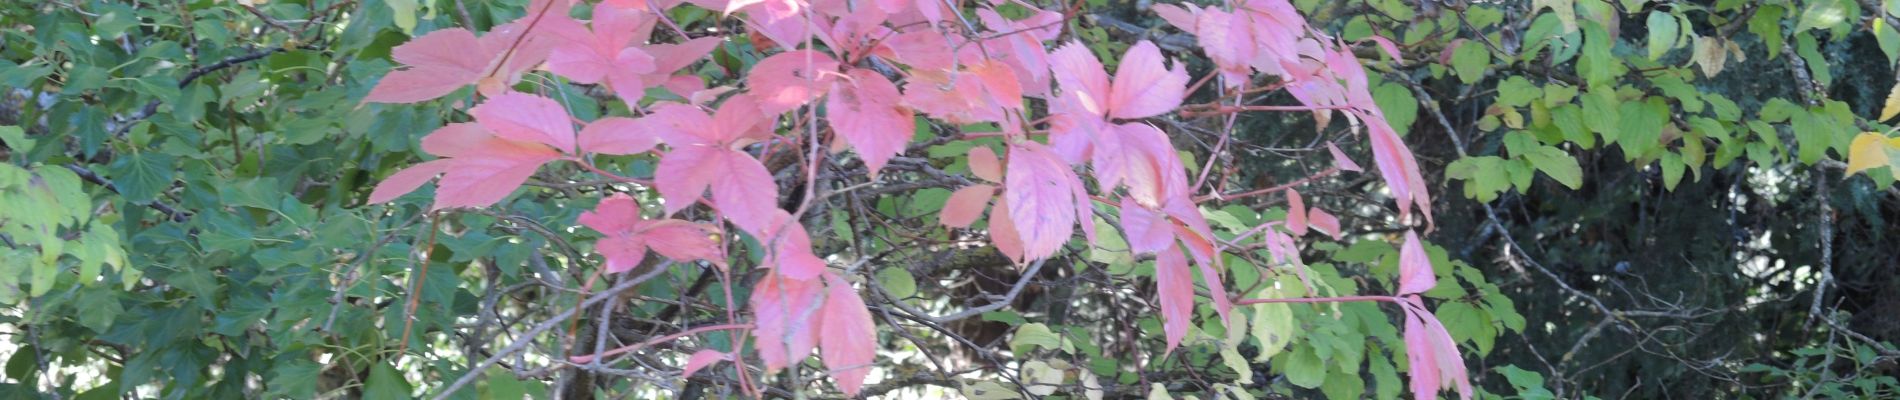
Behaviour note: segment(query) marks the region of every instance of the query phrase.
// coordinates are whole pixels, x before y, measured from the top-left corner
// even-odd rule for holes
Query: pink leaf
[[[1344,154],[1334,143],[1328,141],[1328,147],[1329,151],[1335,160],[1337,167],[1344,171],[1361,172],[1362,168],[1349,157]]]
[[[1229,297],[1222,280],[1223,276],[1211,259],[1197,259],[1196,263],[1202,275],[1202,279],[1215,303],[1215,309],[1223,324],[1231,323],[1230,312],[1233,307],[1232,301]]]
[[[595,121],[584,127],[580,133],[578,139],[581,152],[622,155],[644,153],[653,149],[658,142],[658,138],[646,128],[645,123],[640,120],[621,117],[606,117]]]
[[[718,232],[708,225],[675,219],[646,221],[639,234],[642,240],[652,250],[674,261],[708,260],[721,265],[719,241],[715,240]]]
[[[1382,36],[1376,35],[1372,35],[1366,39],[1371,40],[1377,44],[1386,54],[1396,61],[1404,61],[1398,47],[1393,41]]]
[[[645,51],[654,58],[655,65],[653,74],[642,79],[660,81],[659,77],[672,74],[702,59],[721,43],[723,39],[717,35],[690,40],[679,44],[653,44],[645,46]]]
[[[1033,261],[1053,255],[1072,236],[1076,222],[1076,204],[1071,186],[1076,180],[1072,170],[1057,156],[1042,145],[1033,141],[1011,144],[1005,181],[1005,197],[1011,206],[1006,209],[1023,239],[1025,258]]]
[[[743,146],[752,142],[769,138],[772,132],[771,119],[777,113],[767,114],[761,113],[762,106],[750,94],[741,94],[729,97],[721,104],[712,117],[711,131],[701,134],[702,137],[712,138],[718,145],[731,148]]]
[[[1188,78],[1183,64],[1176,62],[1172,70],[1165,69],[1159,48],[1144,39],[1128,49],[1120,63],[1114,79],[1115,83],[1108,98],[1108,117],[1126,119],[1145,118],[1169,112],[1178,106],[1183,97]]]
[[[682,376],[688,378],[698,371],[721,361],[726,361],[731,359],[731,354],[710,349],[702,349],[691,355],[685,365],[683,371]]]
[[[1022,105],[1023,90],[1013,71],[1006,65],[998,62],[990,61],[968,66],[969,72],[982,82],[982,86],[989,99],[998,107],[1014,109],[1020,109]]]
[[[1397,202],[1402,217],[1407,216],[1414,204],[1419,205],[1429,221],[1430,215],[1429,208],[1430,202],[1425,190],[1423,179],[1412,153],[1397,135],[1381,120],[1368,121],[1368,133],[1378,168]]]
[[[765,58],[753,66],[747,80],[752,93],[759,97],[760,109],[768,115],[777,115],[805,104],[824,94],[839,67],[839,63],[829,55],[811,50],[798,50],[781,53]]]
[[[1335,240],[1340,239],[1342,234],[1340,223],[1337,217],[1322,209],[1316,208],[1310,208],[1308,217],[1309,224],[1312,228],[1328,235]]]
[[[603,200],[594,210],[582,213],[578,222],[607,236],[595,244],[597,249],[607,260],[607,271],[614,273],[625,272],[640,264],[649,249],[676,261],[701,259],[718,261],[719,255],[718,244],[713,238],[714,231],[708,226],[681,220],[646,220],[641,214],[639,206],[632,198],[624,194],[617,194]]]
[[[826,263],[813,254],[811,240],[803,225],[792,218],[788,212],[774,208],[769,230],[763,236],[763,242],[770,243],[771,249],[764,261],[766,265],[775,270],[778,274],[792,279],[807,280],[816,278],[825,271]]]
[[[1098,184],[1110,189],[1126,184],[1130,196],[1145,207],[1158,208],[1171,191],[1186,192],[1186,171],[1165,134],[1153,126],[1141,123],[1130,123],[1109,126],[1095,138],[1091,157]]]
[[[539,142],[564,152],[575,149],[575,132],[569,115],[561,104],[549,98],[517,92],[510,92],[493,98],[469,110],[480,124],[494,131],[496,135],[509,140]]]
[[[998,212],[991,212],[988,228],[992,243],[1002,254],[1018,264],[1023,263],[1025,258],[1025,246],[1019,234],[1018,229],[1010,215],[1007,197],[997,198],[994,208]]]
[[[1408,298],[1401,304],[1405,311],[1406,326],[1404,338],[1410,372],[1410,386],[1415,398],[1436,398],[1438,393],[1446,386],[1453,386],[1459,394],[1461,399],[1471,399],[1472,393],[1466,368],[1459,356],[1459,349],[1445,328],[1434,315],[1426,311],[1422,302],[1415,298]]]
[[[594,210],[583,212],[579,217],[577,222],[607,236],[595,245],[607,259],[610,272],[623,272],[638,264],[644,256],[645,246],[639,243],[629,243],[635,230],[644,220],[640,213],[639,205],[630,197],[624,194],[617,194],[603,199]]]
[[[561,35],[565,40],[552,49],[547,62],[547,69],[581,83],[610,83],[610,88],[620,95],[637,97],[643,88],[640,77],[655,70],[655,59],[637,47],[630,47],[638,30],[650,29],[650,23],[644,23],[644,11],[612,7],[596,7],[591,31],[579,35],[571,34]]]
[[[959,189],[950,196],[939,215],[941,224],[953,228],[965,228],[974,222],[981,214],[990,199],[994,197],[995,187],[987,184],[977,184]]]
[[[1004,116],[1002,106],[991,100],[983,80],[963,71],[913,70],[904,87],[904,105],[947,122],[960,124],[1003,121]]]
[[[1308,231],[1307,216],[1307,211],[1303,198],[1297,190],[1292,189],[1288,189],[1287,194],[1288,205],[1285,223],[1289,231],[1293,236],[1297,237],[1305,235]]]
[[[695,204],[705,191],[721,173],[712,166],[724,164],[722,158],[730,156],[731,150],[702,146],[677,147],[661,156],[654,174],[656,188],[663,197],[666,214],[672,214]]]
[[[799,362],[811,353],[816,344],[814,325],[818,322],[815,308],[823,289],[817,279],[806,280],[792,279],[775,274],[769,274],[755,286],[749,304],[753,310],[755,321],[754,337],[757,342],[756,348],[768,371],[778,371],[793,362]]]
[[[1199,7],[1190,3],[1184,5],[1164,4],[1156,4],[1151,8],[1156,14],[1171,25],[1189,34],[1196,34],[1196,25],[1197,15],[1202,12]]]
[[[1099,117],[1108,115],[1110,87],[1109,79],[1101,63],[1087,47],[1079,42],[1072,42],[1058,48],[1049,55],[1050,66],[1061,90],[1059,96],[1078,106],[1080,110]]]
[[[394,173],[377,184],[367,200],[369,204],[374,204],[387,202],[413,191],[429,181],[435,179],[437,175],[447,171],[454,165],[454,161],[450,159],[441,159],[418,164]]]
[[[484,52],[474,33],[464,29],[455,28],[434,31],[393,48],[391,54],[395,60],[407,66],[407,69],[394,71],[382,78],[366,97],[364,101],[383,103],[411,103],[425,101],[446,95],[481,79],[491,61],[491,53]]]
[[[717,161],[704,165],[713,170],[716,175],[711,185],[712,199],[723,217],[749,232],[756,234],[765,230],[765,222],[770,221],[774,211],[779,211],[777,204],[779,197],[778,188],[769,171],[756,160],[743,153],[724,149]]]
[[[838,275],[827,273],[825,279],[829,291],[822,309],[820,333],[821,356],[840,389],[848,396],[854,396],[858,394],[876,356],[877,334],[866,305],[846,280]]]
[[[1399,262],[1400,276],[1398,295],[1417,294],[1430,290],[1436,285],[1436,277],[1428,255],[1421,245],[1415,232],[1407,230],[1406,240],[1401,249]]]
[[[432,210],[456,207],[483,207],[501,200],[526,181],[542,164],[559,158],[560,154],[540,143],[516,141],[500,138],[478,124],[470,123],[459,123],[446,126],[433,132],[422,140],[424,150],[446,158],[425,163],[391,177],[386,187],[380,187],[372,192],[372,200],[389,200],[413,190],[436,173],[442,173]]]
[[[863,159],[873,177],[891,157],[902,153],[916,129],[914,115],[910,109],[897,105],[903,100],[897,88],[884,77],[869,69],[853,69],[847,74],[853,79],[849,81],[839,80],[835,82],[826,102],[827,115],[836,132],[852,145]]]
[[[1152,253],[1171,248],[1175,238],[1173,226],[1163,215],[1150,210],[1138,204],[1130,197],[1123,197],[1120,218],[1126,240],[1132,252],[1139,253]]]
[[[1171,352],[1185,336],[1192,322],[1194,294],[1187,262],[1179,249],[1171,246],[1157,254],[1154,267],[1154,271],[1166,339],[1166,352]]]
[[[1001,163],[996,154],[987,146],[975,146],[970,149],[968,163],[972,174],[979,178],[992,182],[1001,182],[1003,178]]]

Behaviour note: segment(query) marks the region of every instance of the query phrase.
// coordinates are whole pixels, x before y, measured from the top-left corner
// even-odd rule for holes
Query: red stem
[[[1332,297],[1310,298],[1261,298],[1241,299],[1234,302],[1235,305],[1243,305],[1277,303],[1316,303],[1339,302],[1380,301],[1398,303],[1402,302],[1400,298],[1392,296],[1376,296],[1369,295],[1365,296],[1352,296]]]

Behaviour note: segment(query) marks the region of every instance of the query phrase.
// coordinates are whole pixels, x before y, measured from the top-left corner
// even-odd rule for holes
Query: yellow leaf
[[[1893,118],[1896,114],[1900,114],[1900,81],[1894,86],[1887,97],[1879,118],[1880,121],[1885,121]]]
[[[1889,165],[1889,158],[1887,152],[1889,145],[1887,138],[1883,135],[1872,132],[1863,132],[1854,138],[1850,146],[1846,174],[1851,174],[1873,168]],[[1887,106],[1891,111],[1896,103],[1891,96]]]

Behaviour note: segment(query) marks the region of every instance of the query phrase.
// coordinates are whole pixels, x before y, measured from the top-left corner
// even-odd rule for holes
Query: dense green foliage
[[[429,31],[456,26],[482,31],[522,16],[528,0],[162,0],[0,1],[0,300],[6,394],[38,398],[435,397],[498,350],[527,345],[527,356],[505,358],[449,398],[739,396],[728,375],[677,376],[683,350],[604,367],[558,361],[601,334],[626,343],[720,321],[750,293],[746,280],[725,284],[711,268],[675,268],[616,297],[619,309],[580,306],[624,277],[600,277],[593,232],[569,228],[606,193],[632,191],[571,164],[549,164],[529,185],[494,207],[432,212],[421,194],[390,205],[364,205],[373,184],[422,159],[418,139],[446,123],[464,121],[473,90],[417,105],[364,104],[361,99],[394,65],[390,48]],[[1303,0],[1294,2],[1317,27],[1352,42],[1375,35],[1395,41],[1404,59],[1390,59],[1370,41],[1360,45],[1379,105],[1419,156],[1437,203],[1429,253],[1441,282],[1430,298],[1487,398],[1893,397],[1900,394],[1894,363],[1900,359],[1900,279],[1895,279],[1896,168],[1848,171],[1862,131],[1888,136],[1880,116],[1900,50],[1900,1]],[[953,186],[925,180],[834,197],[814,228],[815,248],[874,261],[852,270],[875,288],[883,355],[870,394],[1008,396],[1101,388],[1112,398],[1147,397],[1156,385],[1175,396],[1398,398],[1406,365],[1395,314],[1370,303],[1278,304],[1247,308],[1245,324],[1199,326],[1181,348],[1165,355],[1151,289],[1152,263],[1130,255],[1105,223],[1103,246],[1076,251],[1026,276],[988,248],[941,251],[960,239],[934,223]],[[1329,296],[1391,293],[1396,285],[1396,239],[1406,229],[1373,175],[1315,173],[1331,140],[1364,161],[1367,145],[1339,119],[1321,124],[1305,113],[1248,113],[1235,119],[1232,150],[1213,152],[1219,126],[1169,120],[1194,169],[1210,157],[1228,188],[1261,189],[1311,177],[1310,201],[1341,214],[1352,240],[1306,246],[1309,276],[1236,268],[1228,288],[1247,297],[1285,297],[1309,279]],[[1109,61],[1136,39],[1152,39],[1201,78],[1213,65],[1192,55],[1198,39],[1168,26],[1143,2],[1091,0],[1042,8],[1071,11],[1063,35],[1084,39]],[[560,100],[581,120],[629,113],[599,88],[530,73],[521,86]],[[733,83],[766,53],[747,35],[733,35],[691,72],[717,85]],[[1286,215],[1280,197],[1256,197],[1202,210],[1227,239]],[[909,153],[908,176],[957,176],[970,168],[955,161],[982,140],[938,140]],[[689,31],[742,28],[714,12],[685,6],[670,15]],[[792,372],[768,396],[835,396],[835,392]],[[598,164],[622,175],[651,175],[652,157],[617,157]],[[679,348],[732,348],[721,333]],[[1007,304],[988,305],[1021,279],[1031,283]],[[1264,252],[1226,265],[1271,268]],[[912,310],[938,315],[988,311],[941,324]],[[925,125],[919,136],[981,128]]]

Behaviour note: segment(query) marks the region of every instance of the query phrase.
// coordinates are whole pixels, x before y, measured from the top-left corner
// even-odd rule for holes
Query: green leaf
[[[1663,154],[1659,161],[1663,174],[1663,182],[1666,190],[1672,191],[1680,182],[1686,169],[1680,154],[1669,152]]]
[[[1340,400],[1359,399],[1364,397],[1366,383],[1357,371],[1350,372],[1335,370],[1327,376],[1321,390],[1330,399]]]
[[[27,154],[31,153],[36,141],[31,139],[26,138],[24,130],[17,126],[0,126],[0,144],[3,144],[17,154]]]
[[[1826,154],[1826,150],[1830,147],[1834,133],[1829,129],[1829,125],[1819,120],[1820,117],[1808,112],[1800,112],[1792,115],[1790,124],[1798,147],[1798,159],[1804,164],[1812,165],[1820,160]]]
[[[152,201],[161,193],[171,187],[175,170],[174,166],[175,160],[173,156],[157,152],[148,151],[121,155],[113,164],[109,171],[117,188],[127,201],[140,203]]]
[[[1668,123],[1670,108],[1662,98],[1650,97],[1640,103],[1636,101],[1626,102],[1619,108],[1620,120],[1620,133],[1617,141],[1624,150],[1626,160],[1637,160],[1645,157],[1660,147],[1660,139],[1664,125]]]
[[[1387,122],[1397,134],[1403,136],[1409,133],[1409,129],[1418,116],[1419,102],[1408,88],[1400,84],[1387,82],[1379,85],[1373,89],[1374,101],[1384,113]]]
[[[1649,60],[1657,60],[1669,51],[1677,47],[1677,42],[1680,36],[1680,29],[1679,22],[1673,14],[1659,10],[1654,10],[1649,13],[1646,24],[1648,29],[1647,46]]]
[[[1831,68],[1832,63],[1820,53],[1819,45],[1812,35],[1805,33],[1796,34],[1796,54],[1804,60],[1813,79],[1824,88],[1832,85],[1833,79]]]
[[[1795,27],[1796,33],[1814,29],[1832,29],[1847,20],[1849,3],[1844,0],[1812,0],[1805,2],[1807,6],[1797,21]]]
[[[1476,347],[1480,354],[1488,354],[1494,344],[1497,333],[1487,312],[1468,303],[1460,301],[1453,301],[1442,304],[1434,313],[1445,327],[1455,342],[1470,342]]]
[[[316,393],[318,379],[313,379],[321,374],[321,366],[308,359],[297,357],[288,357],[280,360],[270,369],[270,377],[267,384],[269,397],[296,398],[314,398]]]
[[[1583,29],[1585,39],[1581,58],[1576,68],[1588,87],[1606,87],[1615,83],[1615,79],[1625,72],[1620,60],[1612,52],[1615,40],[1601,27],[1594,24],[1586,24]]]
[[[1034,348],[1061,349],[1061,338],[1057,335],[1047,326],[1041,323],[1029,323],[1021,326],[1016,330],[1010,341],[1010,347],[1016,354],[1023,354]]]
[[[1317,388],[1324,384],[1327,378],[1327,368],[1323,361],[1314,350],[1314,346],[1298,346],[1289,356],[1282,373],[1287,378],[1288,382],[1301,387],[1310,388]]]
[[[483,389],[482,399],[527,399],[527,389],[521,380],[516,378],[512,373],[505,372],[499,368],[492,368],[487,371],[486,383]]]
[[[1524,154],[1524,158],[1540,171],[1568,187],[1572,189],[1581,189],[1582,171],[1576,160],[1566,152],[1555,147],[1544,146],[1538,148],[1534,151]]]
[[[1453,69],[1462,82],[1469,84],[1474,84],[1480,81],[1490,64],[1491,55],[1482,43],[1471,41],[1466,41],[1453,50],[1451,61]]]
[[[1520,107],[1528,105],[1533,100],[1543,96],[1543,91],[1523,76],[1511,76],[1498,84],[1498,104],[1510,107]]]
[[[365,384],[363,398],[367,400],[398,399],[411,399],[411,386],[397,370],[384,363],[377,363],[371,367],[368,380]]]
[[[909,271],[899,266],[887,266],[876,273],[877,282],[893,297],[899,299],[907,298],[916,294],[917,290],[915,278]]]

